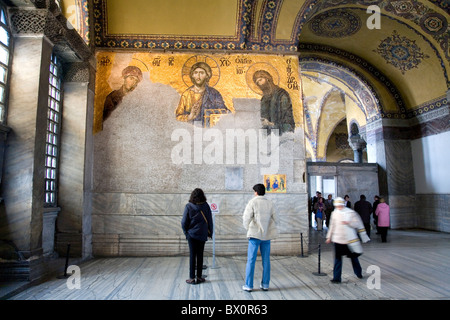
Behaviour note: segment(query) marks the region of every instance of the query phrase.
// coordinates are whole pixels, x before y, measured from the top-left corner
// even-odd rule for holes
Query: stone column
[[[9,127],[2,124],[0,124],[0,168],[3,168],[4,166],[4,157],[6,146],[6,142],[8,134],[9,133],[11,129]],[[0,170],[0,186],[3,176],[3,170]],[[0,203],[1,201],[3,199],[0,199]]]
[[[348,140],[351,147],[354,153],[354,162],[357,163],[363,163],[363,151],[366,147],[366,141],[358,134],[356,134],[351,136]]]
[[[371,151],[376,152],[376,156],[370,158],[375,158],[379,166],[379,172],[380,196],[384,197],[390,206],[391,227],[395,229],[400,228],[408,228],[416,226],[415,210],[415,190],[414,173],[412,159],[411,141],[412,133],[408,120],[398,120],[384,119],[368,125],[367,130],[368,141],[370,141]]]
[[[55,249],[55,229],[56,219],[60,210],[59,206],[58,208],[45,208],[43,214],[43,223],[42,240],[43,256],[52,256],[55,252],[54,247]]]
[[[14,51],[12,59],[12,73],[10,85],[10,93],[7,123],[11,130],[5,157],[5,169],[3,185],[5,204],[5,213],[9,220],[9,231],[8,238],[14,242],[25,257],[38,256],[42,254],[43,207],[44,191],[44,170],[47,116],[49,67],[52,50],[52,44],[42,35],[35,35],[31,37],[14,37]]]
[[[94,78],[94,71],[89,63],[72,63],[66,65],[63,100],[63,124],[60,166],[59,195],[59,204],[63,209],[58,217],[57,226],[56,244],[58,253],[65,254],[67,245],[71,244],[71,256],[88,257],[92,255],[92,232],[91,228],[92,194],[92,159],[93,155],[92,148],[92,134],[94,94],[94,82],[89,80]]]
[[[13,38],[12,70],[10,86],[7,125],[11,130],[8,136],[5,154],[5,170],[2,183],[4,200],[2,208],[0,237],[13,242],[24,259],[32,258],[33,265],[30,269],[30,281],[42,276],[53,266],[47,263],[49,256],[53,256],[54,250],[55,228],[58,216],[65,211],[66,203],[57,208],[44,208],[45,181],[44,177],[50,59],[53,52],[64,64],[79,63],[92,63],[93,56],[90,49],[74,29],[68,27],[67,21],[53,1],[40,2],[24,2],[16,7],[9,8],[9,13]],[[80,110],[80,127],[71,130],[69,121],[69,133],[76,134],[74,148],[76,153],[75,169],[83,178],[86,168],[84,161],[90,157],[84,155],[86,139],[92,130],[89,126],[88,101],[93,100],[93,89],[80,81],[78,88],[72,89],[68,84],[68,92],[77,95],[84,90],[79,97],[86,102],[77,106]],[[67,206],[71,212],[80,212],[83,217],[89,204],[84,201],[85,188],[81,187],[81,194],[76,195],[82,199],[77,208]],[[89,223],[77,218],[75,223],[69,218],[70,223],[74,223],[75,227]],[[68,111],[76,109],[74,105],[69,103]],[[66,134],[65,139],[70,142],[72,135]],[[86,228],[79,228],[76,232],[85,232]],[[63,168],[70,167],[69,163],[64,163]],[[68,148],[63,142],[61,149]]]

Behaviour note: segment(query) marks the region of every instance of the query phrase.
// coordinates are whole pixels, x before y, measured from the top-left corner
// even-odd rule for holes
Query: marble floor
[[[188,276],[189,256],[156,257],[96,258],[78,265],[78,278],[59,279],[55,277],[45,282],[28,288],[9,298],[11,300],[262,300],[450,300],[450,234],[418,230],[390,230],[387,243],[382,243],[377,235],[372,234],[372,241],[364,245],[364,254],[360,257],[364,278],[359,280],[353,273],[350,260],[345,257],[343,265],[343,281],[340,285],[331,283],[333,263],[333,254],[332,245],[324,243],[324,234],[311,229],[309,251],[305,256],[272,256],[270,291],[261,291],[258,286],[262,272],[262,267],[258,256],[255,274],[255,290],[250,293],[242,290],[246,260],[246,256],[212,256],[212,244],[208,243],[205,248],[206,282],[198,285],[191,285],[184,283]],[[320,275],[317,275],[319,268],[319,243],[320,245]]]

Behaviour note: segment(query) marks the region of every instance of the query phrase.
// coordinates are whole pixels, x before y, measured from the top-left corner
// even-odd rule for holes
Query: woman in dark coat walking
[[[189,279],[185,280],[189,284],[194,284],[203,282],[206,280],[202,276],[204,247],[207,240],[212,237],[213,231],[212,213],[209,205],[202,189],[197,188],[192,191],[188,204],[186,204],[181,223],[183,231],[188,241],[190,253],[190,262]]]

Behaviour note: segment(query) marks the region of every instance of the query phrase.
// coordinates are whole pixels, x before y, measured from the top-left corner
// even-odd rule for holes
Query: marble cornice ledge
[[[40,8],[45,8],[51,6],[56,6],[55,0],[8,0],[11,4],[17,7],[30,7],[35,8],[33,7]]]
[[[77,32],[62,14],[60,10],[39,9],[26,7],[14,8],[9,8],[9,12],[12,30],[15,37],[21,37],[42,35],[49,39],[54,45],[55,53],[62,57],[64,61],[68,63],[73,62],[80,62],[92,60],[93,54],[91,49]]]
[[[449,105],[444,105],[446,106],[428,112],[410,119],[379,119],[366,125],[366,134],[372,137],[376,137],[375,140],[412,140],[436,134],[450,130],[450,114]]]
[[[431,121],[436,119],[445,117],[449,115],[449,107],[447,104],[446,106],[436,109],[432,111],[429,111],[423,114],[419,115],[414,118],[410,119],[410,123],[411,125],[415,125]]]
[[[2,136],[6,137],[7,135],[11,130],[11,128],[1,123],[0,124],[0,134],[2,134]]]
[[[79,63],[74,63],[66,64],[64,70],[65,71],[64,78],[65,82],[89,82],[92,75],[91,67],[90,63],[86,62],[83,62]]]
[[[44,207],[43,211],[43,215],[44,223],[46,223],[51,225],[55,223],[55,221],[59,214],[61,210],[61,208],[59,207]],[[53,234],[52,239],[54,236]]]
[[[62,210],[61,209],[60,207],[46,207],[43,209],[43,213],[44,215],[49,214],[49,215],[53,213],[58,213]]]

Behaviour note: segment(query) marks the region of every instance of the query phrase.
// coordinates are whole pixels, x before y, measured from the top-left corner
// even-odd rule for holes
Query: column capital
[[[355,134],[355,135],[350,136],[348,140],[349,144],[354,151],[357,150],[362,150],[366,148],[366,142],[359,134]]]
[[[60,55],[66,62],[74,62],[87,61],[91,58],[93,54],[91,50],[78,33],[67,20],[59,9],[55,9],[24,7],[11,7],[9,11],[12,32],[15,37],[23,37],[40,35],[44,36],[52,42],[55,48],[56,53]]]

